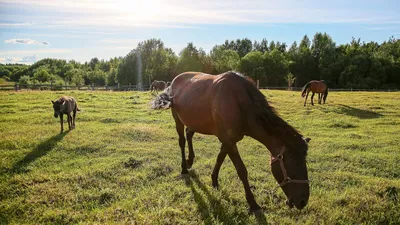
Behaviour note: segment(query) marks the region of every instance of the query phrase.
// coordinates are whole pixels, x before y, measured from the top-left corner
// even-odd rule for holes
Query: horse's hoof
[[[260,214],[262,213],[262,209],[258,204],[254,206],[253,206],[248,209],[248,212],[251,214],[257,214],[255,215]]]
[[[219,184],[218,183],[214,183],[212,184],[213,188],[218,190],[219,188]]]
[[[191,169],[192,168],[193,162],[191,162],[188,160],[186,160],[187,168],[187,169]]]

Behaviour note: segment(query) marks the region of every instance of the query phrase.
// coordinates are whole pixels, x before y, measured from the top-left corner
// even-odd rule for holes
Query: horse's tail
[[[328,87],[326,87],[326,89],[324,93],[323,100],[325,104],[326,99],[328,95]]]
[[[302,91],[301,96],[304,97],[307,90],[310,86],[311,83],[309,81],[302,89]]]
[[[152,109],[168,109],[171,107],[172,103],[172,98],[170,95],[170,87],[169,87],[167,88],[166,88],[164,92],[163,92],[157,96],[156,97],[151,103],[152,105]]]

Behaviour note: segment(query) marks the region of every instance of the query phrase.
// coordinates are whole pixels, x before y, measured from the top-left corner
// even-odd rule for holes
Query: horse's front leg
[[[254,198],[254,196],[250,188],[250,186],[248,180],[248,173],[246,168],[241,158],[237,149],[236,144],[233,146],[229,147],[228,152],[228,154],[236,169],[239,177],[241,180],[245,189],[246,199],[250,207],[249,210],[251,212],[256,212],[260,210],[261,210],[261,208],[257,203]]]
[[[194,135],[195,132],[192,131],[187,128],[186,129],[186,138],[188,143],[189,153],[189,154],[187,162],[187,167],[189,170],[192,166],[194,161],[195,156],[192,143],[192,139]]]
[[[60,117],[60,121],[61,129],[60,133],[63,133],[64,130],[63,125],[63,115],[61,112]]]
[[[311,103],[314,107],[313,98],[315,94],[313,91],[311,98]]]
[[[223,147],[223,145],[221,145],[221,149],[217,157],[216,163],[213,170],[211,177],[212,177],[212,185],[214,188],[218,188],[219,186],[218,180],[219,172],[223,162],[226,157],[227,153]]]

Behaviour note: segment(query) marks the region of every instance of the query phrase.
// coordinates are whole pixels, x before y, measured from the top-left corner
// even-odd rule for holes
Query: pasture
[[[400,93],[348,92],[330,92],[325,105],[304,106],[299,92],[277,91],[262,91],[281,116],[305,136],[311,138],[307,160],[311,185],[310,203],[302,210],[289,209],[285,204],[285,198],[270,171],[268,150],[254,139],[246,138],[239,143],[238,147],[249,174],[250,184],[254,186],[253,192],[257,201],[264,209],[264,215],[249,215],[242,184],[233,165],[228,157],[223,164],[219,176],[220,190],[214,190],[211,185],[211,174],[220,145],[216,137],[195,134],[193,141],[196,159],[188,177],[180,176],[180,153],[174,121],[169,111],[155,111],[150,109],[149,103],[154,97],[148,92],[93,92],[71,91],[61,92],[39,91],[23,91],[19,92],[0,92],[0,224],[124,224],[128,223],[139,224],[400,224],[400,218]],[[75,96],[81,109],[76,118],[76,129],[69,132],[65,117],[65,133],[60,135],[59,119],[54,118],[51,101],[63,95]]]

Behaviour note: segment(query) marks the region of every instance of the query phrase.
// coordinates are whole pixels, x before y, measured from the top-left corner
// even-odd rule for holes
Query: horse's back
[[[65,96],[61,97],[64,98],[64,102],[65,100],[67,105],[66,112],[69,112],[67,113],[71,112],[77,108],[77,103],[75,98],[71,96]]]
[[[232,73],[227,73],[219,75],[211,75],[193,72],[189,72],[178,75],[173,81],[171,87],[171,95],[173,98],[173,109],[176,113],[183,124],[193,131],[205,134],[212,134],[218,136],[231,135],[243,125],[240,122],[242,117],[240,107],[240,97],[246,98],[247,96],[242,87],[239,80],[244,78]]]
[[[311,81],[310,82],[310,88],[312,92],[319,93],[323,93],[326,89],[327,87],[324,81],[313,80]]]

